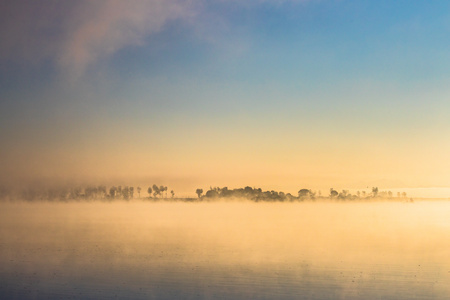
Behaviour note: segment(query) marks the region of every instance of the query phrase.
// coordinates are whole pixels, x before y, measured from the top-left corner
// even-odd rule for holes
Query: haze
[[[6,299],[63,298],[108,299],[116,297],[122,299],[387,299],[447,299],[450,292],[449,230],[450,202],[432,201],[420,201],[413,204],[397,202],[347,203],[255,203],[234,201],[210,203],[125,202],[43,203],[23,202],[1,203],[0,218],[0,294]]]

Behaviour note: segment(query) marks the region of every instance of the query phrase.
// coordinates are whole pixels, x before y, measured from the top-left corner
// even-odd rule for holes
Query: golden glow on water
[[[374,297],[402,299],[421,298],[443,299],[450,294],[450,238],[450,202],[437,201],[410,203],[390,202],[356,203],[253,203],[246,202],[178,203],[121,202],[113,203],[1,203],[1,227],[0,277],[9,284],[0,291],[7,296],[26,285],[35,289],[35,294],[52,297],[53,293],[74,294],[72,287],[77,286],[83,295],[91,297],[100,286],[105,296],[114,292],[126,298],[176,297],[174,286],[178,287],[179,292],[194,298],[196,293],[205,298],[247,298],[250,294],[256,297],[295,299],[299,292],[309,295],[306,299],[336,298],[341,299],[359,299],[362,294]],[[223,286],[230,286],[233,291],[226,290]],[[22,296],[31,296],[23,291]]]

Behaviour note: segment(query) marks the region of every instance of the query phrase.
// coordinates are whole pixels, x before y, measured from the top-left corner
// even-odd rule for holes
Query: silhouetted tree
[[[129,190],[131,200],[132,199],[134,198],[134,187],[130,187]]]
[[[205,195],[205,197],[210,198],[218,198],[219,196],[219,195],[218,191],[214,189],[211,189],[207,191]]]
[[[164,195],[163,194],[165,190],[165,187],[161,185],[159,189],[161,194],[161,199]]]
[[[197,188],[196,193],[198,196],[199,199],[203,193],[203,189],[198,189]]]
[[[122,186],[118,186],[117,189],[116,193],[116,197],[121,198],[123,196],[122,193]]]
[[[253,193],[253,188],[249,186],[247,186],[243,189],[245,190],[243,191],[246,196],[251,196]]]
[[[330,188],[330,198],[337,198],[339,194],[337,191],[332,188]]]
[[[228,187],[223,187],[222,189],[218,188],[217,187],[217,191],[220,193],[220,197],[239,197],[238,193],[240,192],[237,190],[229,190]]]
[[[372,187],[372,195],[375,199],[378,195],[378,191],[379,191],[378,187]]]
[[[158,186],[155,184],[154,184],[152,188],[153,188],[153,192],[154,192],[153,194],[155,198],[160,194],[160,190]]]
[[[300,200],[310,199],[312,194],[311,190],[307,189],[302,189],[298,191],[298,196]]]
[[[122,195],[123,199],[128,200],[129,200],[130,195],[130,191],[128,186],[125,186],[122,190]]]
[[[151,198],[152,194],[152,188],[150,187],[149,186],[147,191],[149,195],[149,198]]]
[[[139,186],[137,187],[138,197],[140,198],[141,187]],[[151,195],[151,192],[150,193]]]
[[[112,186],[109,191],[110,197],[111,199],[115,199],[117,190],[118,189],[114,186]]]

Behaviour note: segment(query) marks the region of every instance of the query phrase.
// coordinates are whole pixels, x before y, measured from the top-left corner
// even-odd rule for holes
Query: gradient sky
[[[156,0],[144,1],[96,0],[74,1],[0,1],[0,149],[1,181],[6,182],[33,180],[71,180],[120,184],[153,183],[168,185],[180,194],[191,194],[198,187],[220,186],[239,187],[247,185],[294,192],[303,187],[326,190],[332,186],[336,188],[364,188],[377,185],[381,188],[426,187],[450,187],[450,1],[251,0]]]

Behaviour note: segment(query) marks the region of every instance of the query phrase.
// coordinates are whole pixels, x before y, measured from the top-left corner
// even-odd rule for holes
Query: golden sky
[[[402,1],[256,1],[245,5],[231,1],[133,1],[129,6],[120,1],[49,2],[45,5],[31,1],[15,1],[1,6],[0,95],[1,181],[6,184],[31,180],[56,182],[63,181],[121,184],[165,184],[182,193],[191,194],[197,187],[222,186],[239,187],[248,185],[294,192],[303,187],[326,190],[330,187],[360,189],[372,186],[391,188],[447,187],[450,180],[450,137],[448,72],[450,65],[448,36],[449,3],[441,1],[425,4]]]

